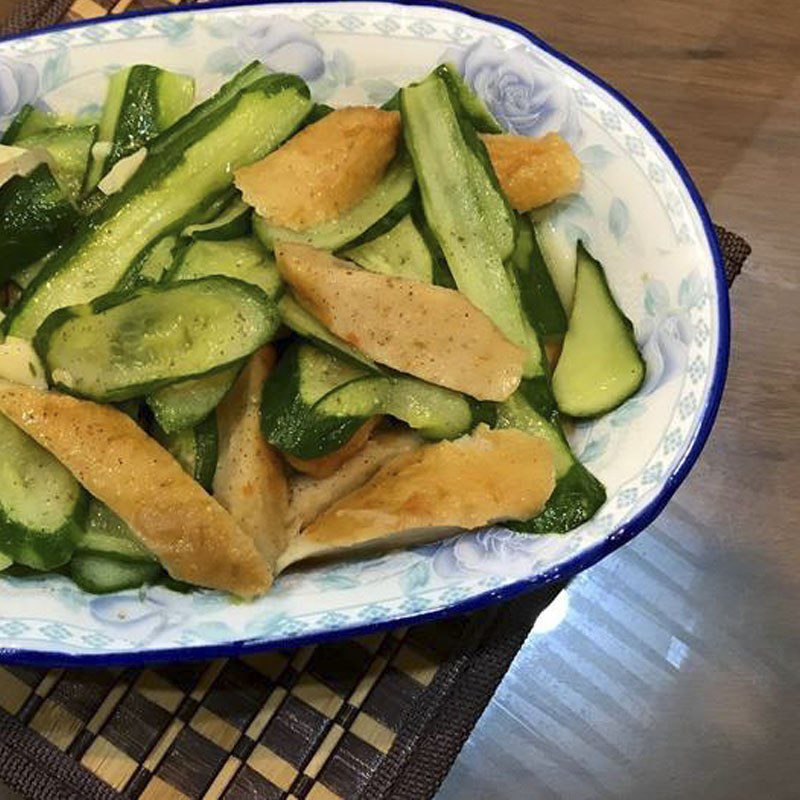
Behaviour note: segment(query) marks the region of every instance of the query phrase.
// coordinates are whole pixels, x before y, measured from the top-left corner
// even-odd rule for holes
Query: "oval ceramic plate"
[[[683,166],[660,135],[629,102],[593,75],[514,24],[441,5],[325,2],[196,7],[77,25],[0,42],[0,129],[23,103],[39,99],[59,112],[96,113],[104,96],[107,75],[120,66],[144,61],[195,75],[203,97],[246,62],[257,58],[273,69],[298,73],[308,81],[317,100],[335,104],[382,103],[402,84],[419,77],[442,60],[453,60],[500,120],[512,131],[536,136],[555,129],[569,140],[585,167],[583,191],[557,219],[569,237],[583,237],[607,267],[613,289],[634,325],[649,368],[644,388],[615,412],[576,429],[571,441],[580,459],[607,484],[609,500],[594,519],[569,535],[529,536],[498,528],[464,534],[443,543],[296,572],[280,578],[269,595],[251,604],[236,603],[222,594],[204,591],[182,594],[159,588],[102,597],[86,595],[62,577],[0,578],[0,658],[50,664],[123,663],[216,656],[316,641],[475,608],[586,568],[642,530],[664,506],[697,457],[713,423],[724,380],[729,342],[727,291],[708,215]]]

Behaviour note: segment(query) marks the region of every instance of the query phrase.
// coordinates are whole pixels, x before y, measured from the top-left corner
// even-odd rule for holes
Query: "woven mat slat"
[[[434,794],[539,615],[562,587],[555,585],[470,616],[291,652],[274,652],[238,659],[122,670],[43,670],[18,666],[0,666],[0,780],[31,800],[87,800],[187,798],[334,800],[424,800]],[[29,0],[0,27],[2,34],[69,20],[171,4],[167,0]],[[739,273],[751,250],[743,238],[715,225],[729,285]]]

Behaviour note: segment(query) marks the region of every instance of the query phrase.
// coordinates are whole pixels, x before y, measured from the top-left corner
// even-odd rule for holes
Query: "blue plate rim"
[[[657,495],[638,513],[601,542],[549,570],[429,612],[412,613],[379,622],[348,626],[335,630],[290,637],[268,642],[252,639],[209,645],[165,648],[133,652],[121,651],[93,654],[68,654],[42,650],[0,647],[0,663],[32,665],[45,668],[135,666],[239,656],[276,649],[288,649],[374,633],[400,626],[422,624],[458,614],[473,612],[559,579],[568,579],[590,567],[635,537],[653,522],[685,479],[705,446],[718,412],[727,375],[730,350],[730,306],[723,261],[709,213],[687,169],[669,142],[631,100],[590,70],[561,52],[521,25],[499,16],[467,8],[448,0],[380,0],[387,5],[444,9],[512,30],[588,79],[612,96],[645,128],[665,154],[683,183],[700,218],[715,267],[719,336],[713,377],[707,403],[690,444],[663,484]],[[47,27],[0,38],[0,43],[42,35],[52,31],[117,22],[126,18],[267,5],[288,5],[287,0],[220,0],[200,5],[148,9]],[[364,0],[309,0],[320,4],[355,5]]]

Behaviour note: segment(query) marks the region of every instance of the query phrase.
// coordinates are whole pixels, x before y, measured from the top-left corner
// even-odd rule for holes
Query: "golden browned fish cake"
[[[219,448],[217,467],[213,483],[213,493],[218,502],[229,512],[242,530],[250,536],[264,559],[272,566],[287,544],[286,516],[288,505],[288,487],[281,458],[278,452],[266,442],[260,430],[260,405],[263,385],[276,360],[275,349],[268,345],[253,355],[228,394],[217,409]]]
[[[525,212],[542,206],[576,191],[580,184],[581,164],[566,141],[556,133],[549,133],[539,139],[509,134],[483,134],[481,137],[485,144],[501,187],[515,210]]]
[[[361,451],[342,464],[337,471],[325,477],[317,478],[307,475],[296,475],[290,479],[291,494],[288,517],[289,535],[291,539],[335,502],[364,484],[387,462],[400,454],[421,447],[424,442],[419,435],[405,428],[377,431]]]
[[[117,514],[174,578],[201,586],[224,590],[247,598],[267,592],[272,583],[272,572],[248,536],[243,533],[229,513],[186,473],[173,457],[123,413],[111,407],[3,381],[0,385],[0,411],[60,461],[88,491]]]
[[[369,272],[305,244],[281,243],[276,248],[277,267],[300,303],[332,332],[376,361],[446,388],[464,392],[482,400],[503,401],[516,389],[521,380],[524,356],[523,350],[510,342],[488,317],[459,292],[418,281]]]
[[[401,133],[400,113],[365,107],[348,107],[333,112],[304,129],[264,159],[235,171],[235,181],[245,201],[272,224],[300,230],[335,219],[355,205],[379,182],[396,153]]]
[[[545,440],[514,429],[493,430],[481,425],[470,435],[457,440],[431,444],[391,459],[368,483],[339,500],[294,538],[278,564],[279,570],[299,560],[366,546],[388,548],[450,535],[453,528],[471,529],[502,520],[530,518],[541,510],[552,492],[555,482],[552,450]]]

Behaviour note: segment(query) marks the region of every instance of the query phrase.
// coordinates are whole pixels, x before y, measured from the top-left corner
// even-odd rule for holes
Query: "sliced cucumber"
[[[158,132],[166,130],[189,112],[194,103],[196,87],[194,77],[157,68],[159,73],[156,78],[157,90],[157,110],[156,125]]]
[[[160,428],[168,434],[176,433],[198,425],[215,409],[230,390],[238,375],[242,365],[241,362],[226,369],[207,376],[174,384],[163,388],[148,396],[147,402]]]
[[[342,355],[373,372],[379,373],[383,371],[370,359],[358,350],[330,332],[319,320],[301,306],[289,293],[283,295],[277,305],[283,322],[296,333],[318,345],[323,349],[336,355]]]
[[[411,212],[411,215],[416,227],[426,244],[433,262],[433,284],[447,288],[458,289],[448,266],[446,259],[437,239],[427,222],[419,193],[417,192],[417,197]]]
[[[33,281],[43,268],[48,256],[46,255],[38,260],[16,272],[13,277],[14,282],[22,290],[26,289]]]
[[[4,416],[0,414],[0,551],[18,563],[38,570],[50,570],[70,561],[86,512],[87,498],[82,488],[71,474],[54,458]]]
[[[4,553],[0,552],[0,572],[2,572],[13,564],[13,559],[12,559]]]
[[[415,279],[429,283],[433,283],[434,271],[434,261],[424,238],[417,228],[410,214],[402,218],[391,230],[372,240],[343,252],[344,257],[373,272]]]
[[[527,395],[526,390],[530,389],[531,384],[543,379],[533,379],[533,381],[525,381],[517,391],[509,399],[498,405],[496,426],[502,428],[516,428],[545,439],[550,443],[553,451],[555,472],[557,478],[563,477],[575,463],[575,459],[561,429],[557,413],[553,413],[551,403],[534,402]]]
[[[149,65],[136,65],[121,70],[112,75],[100,125],[99,139],[109,144],[104,153],[101,149],[93,160],[86,184],[87,191],[92,189],[99,181],[117,162],[133,153],[169,127],[188,112],[194,100],[194,81],[191,77],[177,74]]]
[[[112,148],[117,121],[121,113],[129,77],[133,67],[127,67],[117,71],[110,76],[108,88],[98,129],[97,144],[93,151],[90,166],[87,175],[85,189],[88,192],[92,190],[103,176],[105,172],[105,165]]]
[[[139,541],[124,521],[99,500],[92,498],[89,503],[87,521],[76,543],[76,551],[105,555],[121,560],[142,561],[157,561],[156,557]]]
[[[159,240],[143,254],[141,266],[137,269],[136,284],[152,284],[160,282],[172,265],[173,261],[173,253],[178,243],[178,238],[174,236],[168,236]]]
[[[25,104],[16,115],[0,140],[1,145],[15,145],[19,140],[57,125],[58,121],[54,114],[35,108],[29,104]]]
[[[295,231],[271,224],[257,215],[253,221],[253,230],[264,245],[271,251],[277,241],[302,242],[324,250],[337,251],[346,247],[353,247],[378,236],[395,225],[410,209],[413,198],[414,172],[410,160],[402,153],[393,163],[382,180],[361,202],[337,219],[302,231]]]
[[[455,66],[451,63],[445,63],[436,68],[435,73],[446,83],[451,94],[457,97],[460,105],[477,132],[497,134],[505,131],[492,114],[478,95],[471,90]]]
[[[275,74],[260,79],[243,91],[232,93],[227,85],[214,97],[197,107],[152,142],[146,160],[128,184],[85,221],[72,241],[54,255],[6,320],[8,332],[30,339],[44,319],[56,309],[89,301],[119,286],[140,263],[137,258],[150,244],[190,223],[219,196],[230,189],[234,169],[264,156],[292,133],[310,108],[307,86],[297,77]]]
[[[472,405],[460,394],[401,375],[374,375],[340,358],[308,345],[291,346],[265,385],[262,407],[262,429],[268,441],[282,451],[302,459],[316,458],[337,450],[346,443],[370,416],[389,414],[405,422],[429,439],[453,438],[467,432],[473,425]]]
[[[51,165],[54,176],[71,200],[76,203],[80,196],[88,166],[90,155],[97,133],[97,126],[59,126],[32,134],[18,141],[17,146],[29,149],[41,148],[47,151],[51,158]]]
[[[516,216],[509,202],[501,188],[485,145],[478,135],[477,130],[461,102],[462,94],[451,82],[444,80],[466,149],[463,152],[468,170],[470,187],[477,198],[484,216],[486,230],[489,237],[493,240],[502,259],[506,261],[513,253],[516,235]]]
[[[37,333],[34,344],[45,365],[51,385],[68,392],[102,402],[116,402],[150,393],[163,386],[217,372],[240,362],[272,337],[280,322],[276,307],[261,290],[250,284],[218,275],[195,280],[141,288],[133,292],[107,295],[85,305],[61,309],[50,316]]]
[[[534,222],[535,237],[541,254],[567,316],[572,308],[575,285],[577,251],[574,239],[569,237],[563,227],[551,218],[547,217]]]
[[[471,125],[456,106],[445,82],[434,73],[421,83],[401,90],[401,104],[406,142],[414,162],[426,218],[443,251],[450,271],[460,291],[489,316],[510,340],[524,349],[527,355],[524,372],[527,377],[543,373],[543,361],[538,339],[524,315],[517,289],[503,262],[514,251],[515,221],[498,186],[484,148]]]
[[[40,164],[30,175],[13,177],[0,187],[0,281],[6,280],[37,261],[64,242],[75,228],[80,216],[52,174],[48,164]]]
[[[322,119],[335,110],[332,106],[322,103],[315,103],[303,124],[304,128]]]
[[[166,276],[167,281],[176,282],[214,275],[220,275],[234,278],[259,287],[269,298],[274,299],[281,289],[281,280],[274,261],[253,237],[246,237],[227,241],[200,240],[189,243],[176,258],[172,268]]]
[[[605,488],[574,456],[564,435],[546,378],[540,377],[523,383],[513,396],[498,406],[497,427],[514,427],[546,439],[552,447],[556,477],[556,486],[544,509],[538,515],[527,521],[507,523],[508,527],[521,532],[538,533],[564,533],[577,527],[593,517],[606,500]]]
[[[562,339],[567,329],[567,318],[562,304],[535,238],[530,220],[520,216],[516,248],[510,263],[516,274],[516,279],[520,289],[523,307],[527,314],[528,319],[540,337],[549,341]]]
[[[317,416],[314,412],[314,405],[329,393],[351,382],[370,378],[370,374],[350,363],[309,345],[296,343],[290,346],[264,384],[261,411],[262,431],[268,442],[282,451],[301,459],[311,459],[326,455],[340,448],[353,436],[370,415],[354,416]]]
[[[578,247],[575,291],[572,311],[561,354],[553,376],[553,392],[560,411],[575,417],[593,417],[616,408],[639,389],[645,378],[646,367],[635,340],[633,325],[618,306],[609,287],[602,265],[579,242]]]
[[[167,434],[162,431],[157,431],[157,438],[189,474],[210,493],[217,466],[218,454],[218,431],[216,417],[213,413],[195,427],[185,429],[175,434]]]
[[[249,235],[252,229],[252,209],[240,199],[237,195],[221,212],[216,218],[208,222],[193,224],[184,229],[182,236],[198,240],[225,241],[235,239]]]
[[[473,416],[471,404],[463,395],[416,379],[397,375],[392,375],[352,381],[329,393],[314,405],[314,415],[326,417],[367,417],[377,414],[389,415],[408,424],[426,438],[437,440],[457,437],[469,431],[473,425]]]
[[[165,574],[160,564],[147,561],[132,561],[118,559],[101,554],[87,553],[77,553],[69,565],[70,577],[82,590],[94,594],[103,594],[139,588],[157,581]]]
[[[297,89],[303,96],[308,88],[300,78],[279,73],[269,73],[260,61],[254,61],[244,67],[226,83],[222,85],[216,94],[196,106],[148,144],[149,153],[166,154],[173,150],[175,145],[186,140],[187,136],[194,138],[196,130],[209,130],[209,123],[216,119],[236,102],[239,96],[252,90],[274,92],[290,87]],[[302,114],[304,120],[311,105],[310,100]],[[234,169],[233,165],[229,163],[229,169]],[[255,160],[264,156],[257,156]]]

